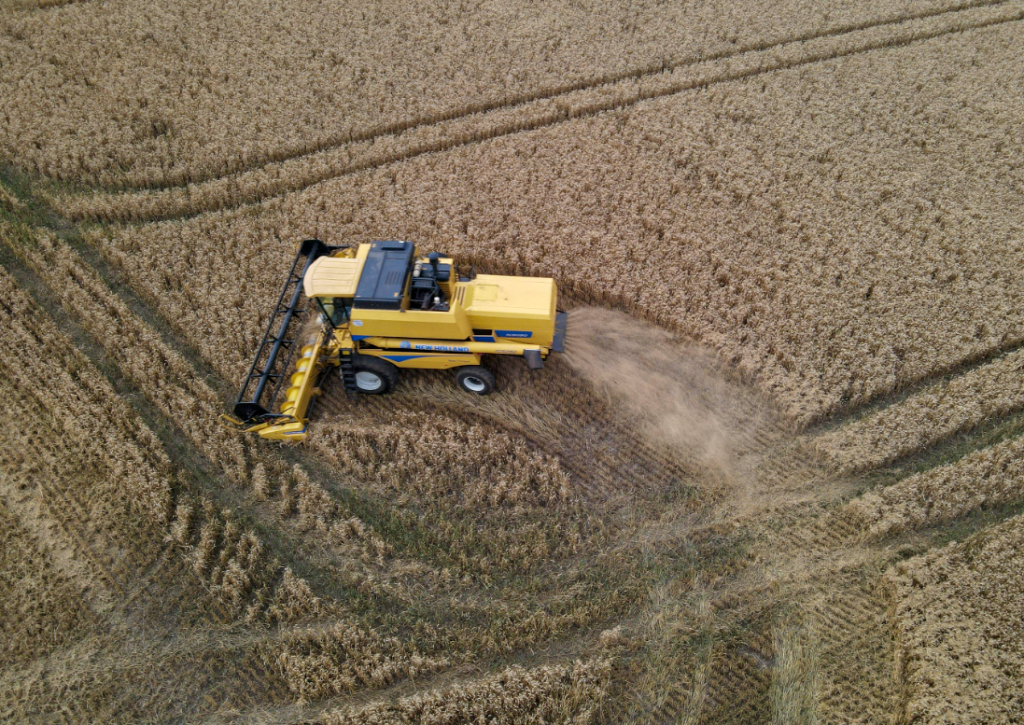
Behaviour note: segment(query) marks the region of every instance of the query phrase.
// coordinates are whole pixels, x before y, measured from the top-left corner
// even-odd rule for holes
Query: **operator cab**
[[[422,336],[443,339],[469,339],[471,328],[460,308],[463,303],[462,295],[456,295],[456,281],[469,281],[459,278],[452,259],[437,253],[418,258],[414,243],[402,241],[376,241],[359,245],[358,249],[316,259],[304,274],[303,283],[307,297],[316,301],[323,320],[335,328],[351,325],[364,329],[354,333],[362,338],[376,336],[409,336],[405,326],[414,324],[414,316],[430,313],[415,322]]]
[[[325,320],[329,322],[331,326],[336,328],[341,326],[348,322],[351,316],[352,298],[348,297],[320,297],[314,298]]]

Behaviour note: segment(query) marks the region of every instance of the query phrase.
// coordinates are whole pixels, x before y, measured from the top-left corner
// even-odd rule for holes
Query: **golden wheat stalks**
[[[612,5],[571,12],[548,0],[524,14],[503,6],[471,8],[451,3],[389,7],[367,6],[354,16],[296,2],[262,5],[257,13],[233,7],[222,10],[213,33],[203,2],[175,0],[163,14],[137,3],[121,3],[114,14],[91,2],[61,8],[58,23],[47,12],[1,12],[0,97],[5,98],[5,113],[0,119],[0,155],[44,176],[120,187],[180,185],[409,130],[588,89],[606,93],[614,83],[629,87],[719,54],[726,56],[718,65],[740,64],[748,53],[784,41],[827,43],[836,31],[907,19],[905,11],[878,0],[837,10],[787,0],[770,7],[730,0],[723,6],[681,9],[668,5],[636,12]],[[17,7],[47,6],[58,0],[14,0]],[[580,105],[572,97],[561,99],[563,117]],[[768,11],[773,19],[768,33],[762,20]]]
[[[954,378],[928,387],[904,400],[816,438],[814,446],[829,458],[841,472],[850,473],[884,465],[903,456],[925,449],[960,432],[972,429],[987,419],[1006,415],[1024,407],[1024,348]]]
[[[611,663],[603,658],[562,665],[545,665],[528,669],[518,666],[513,666],[495,675],[474,681],[464,682],[445,688],[373,705],[348,707],[323,713],[321,720],[324,725],[414,725],[471,725],[475,723],[487,723],[491,725],[524,725],[536,723],[583,725],[592,721],[597,709],[605,696]]]
[[[423,656],[413,648],[405,646],[396,639],[383,637],[352,622],[337,622],[324,630],[293,630],[284,640],[283,646],[275,652],[275,664],[300,703],[348,693],[356,690],[380,688],[400,678],[411,677],[445,668],[449,663],[447,659]]]
[[[97,232],[92,242],[125,271],[137,292],[150,298],[230,379],[240,375],[266,321],[250,315],[253,300],[270,300],[289,259],[294,239],[316,235],[331,243],[350,243],[380,236],[409,238],[497,270],[552,277],[577,300],[625,309],[701,342],[755,383],[801,425],[868,402],[901,387],[1024,342],[1024,312],[1017,302],[1024,293],[1016,231],[1015,206],[992,202],[991,187],[1012,188],[1016,141],[1015,89],[1024,68],[1015,24],[1008,23],[870,54],[851,54],[833,62],[752,78],[408,160],[329,181],[252,207],[171,222]],[[965,109],[952,114],[939,134],[908,98],[941,100],[953,92],[993,110],[986,121]],[[951,79],[916,90],[892,79],[912,67]],[[842,130],[880,121],[891,131],[876,139]],[[824,83],[832,67],[843,68],[843,84]],[[813,99],[815,118],[790,116]],[[223,341],[236,339],[244,337],[237,350],[222,350]],[[981,165],[992,171],[982,179],[973,171]]]
[[[901,563],[888,572],[883,583],[892,603],[892,621],[897,643],[897,673],[908,695],[902,717],[904,722],[961,722],[1008,723],[1018,721],[1024,705],[1020,674],[1024,669],[1024,614],[1020,595],[1024,582],[1024,516],[1018,516],[967,539]]]
[[[163,524],[169,517],[171,464],[158,440],[93,367],[69,339],[55,329],[52,321],[45,318],[25,294],[6,273],[0,273],[0,341],[9,353],[0,360],[0,368],[19,394],[31,396],[47,410],[64,434],[63,441],[54,442],[54,446],[75,444],[85,446],[119,484],[123,500],[139,513]],[[44,381],[27,361],[49,361],[50,371]],[[0,237],[6,239],[5,229],[0,226]]]
[[[138,386],[150,402],[178,424],[187,438],[230,478],[242,484],[248,481],[250,455],[245,444],[218,422],[223,403],[218,395],[196,375],[194,368],[179,354],[164,343],[154,331],[134,314],[122,300],[112,293],[99,277],[68,245],[46,230],[25,230],[0,222],[0,231],[4,232],[4,239],[26,264],[54,290],[60,290],[59,298],[67,313],[81,324],[110,354],[124,375]]]
[[[869,493],[847,504],[843,511],[862,527],[867,538],[876,539],[906,530],[911,530],[955,519],[979,508],[997,505],[1024,498],[1024,437],[1018,437],[970,454],[955,462],[910,477],[894,485]]]

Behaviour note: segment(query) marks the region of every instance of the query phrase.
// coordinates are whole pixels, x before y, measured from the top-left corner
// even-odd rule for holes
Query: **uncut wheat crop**
[[[761,7],[740,2],[689,9],[634,2],[590,3],[574,7],[549,1],[521,8],[491,1],[471,7],[464,3],[357,2],[335,13],[327,3],[271,2],[244,5],[183,0],[156,5],[120,1],[72,3],[44,11],[29,12],[6,6],[0,16],[0,63],[5,69],[0,86],[8,103],[0,122],[0,153],[30,170],[62,180],[139,185],[180,184],[428,122],[606,80],[659,71],[670,65],[720,52],[953,6],[950,2],[864,3],[808,9],[791,0],[769,3],[776,21],[770,38],[764,38]]]
[[[1019,516],[976,536],[903,563],[886,579],[892,591],[895,625],[899,646],[899,665],[909,685],[908,720],[1018,723],[1024,704],[1024,697],[1019,680],[1022,664],[1021,630],[1024,617],[1018,596],[1024,577],[1024,557],[1021,553],[1024,519]]]

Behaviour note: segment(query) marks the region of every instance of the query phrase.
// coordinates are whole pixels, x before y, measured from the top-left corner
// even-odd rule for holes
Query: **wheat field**
[[[240,3],[0,0],[0,394],[6,402],[0,454],[0,721],[24,723],[474,723],[900,724],[1024,722],[1020,595],[1024,556],[1024,0],[682,2],[678,0]],[[464,395],[446,374],[408,370],[391,396],[350,399],[332,377],[302,445],[275,445],[221,426],[253,355],[299,240],[313,236],[335,245],[401,237],[493,273],[554,277],[570,319],[566,352],[532,372],[514,358],[487,360],[499,390],[486,398]]]

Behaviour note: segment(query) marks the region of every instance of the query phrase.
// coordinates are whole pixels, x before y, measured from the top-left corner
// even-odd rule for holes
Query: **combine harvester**
[[[337,367],[348,394],[386,394],[396,386],[401,368],[456,369],[455,380],[464,391],[485,396],[495,388],[494,375],[480,364],[484,354],[522,356],[530,369],[540,369],[550,352],[563,352],[567,317],[556,309],[557,289],[553,279],[487,275],[459,274],[452,259],[433,253],[419,258],[411,241],[376,241],[353,248],[331,246],[313,239],[302,242],[231,416],[224,417],[238,428],[272,440],[304,440],[314,398],[321,393],[321,385],[330,368]],[[287,373],[296,340],[288,337],[304,292],[319,313],[322,324],[318,334],[304,345],[278,413],[271,411]]]

